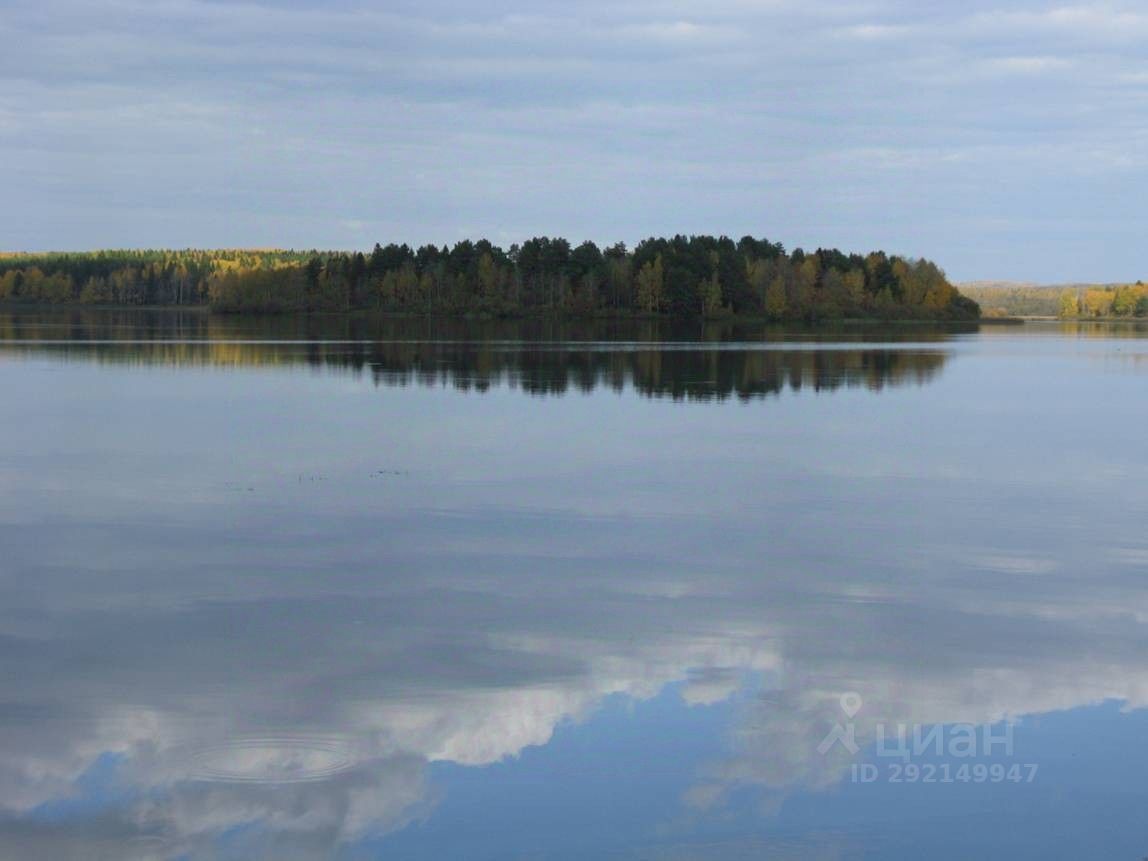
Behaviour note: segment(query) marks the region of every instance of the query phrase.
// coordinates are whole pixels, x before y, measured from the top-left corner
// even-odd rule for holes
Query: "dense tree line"
[[[46,304],[74,304],[130,306],[193,306],[206,304],[209,299],[209,286],[212,280],[230,272],[255,272],[303,266],[311,255],[296,252],[248,250],[218,251],[186,250],[178,251],[130,250],[75,253],[11,254],[0,255],[0,301]]]
[[[1124,317],[1148,317],[1148,286],[1141,283],[1122,285],[1073,284],[1049,286],[981,282],[960,285],[961,293],[979,303],[984,317],[1015,316],[1061,317],[1066,319]]]
[[[745,237],[678,236],[644,241],[631,250],[620,243],[603,249],[588,241],[574,247],[565,239],[540,237],[503,249],[485,240],[442,246],[376,245],[370,253],[243,251],[157,251],[0,257],[0,301],[142,305],[206,305],[225,312],[276,312],[376,310],[407,313],[517,315],[545,313],[578,316],[625,314],[720,317],[741,314],[777,320],[812,320],[856,317],[973,319],[980,314],[977,304],[958,292],[934,263],[875,252],[864,256],[828,250],[786,252],[781,244]]]
[[[1058,312],[1061,318],[1103,318],[1107,317],[1142,318],[1148,317],[1148,285],[1139,282],[1135,284],[1110,287],[1092,287],[1075,291],[1071,290],[1065,291],[1060,296]]]

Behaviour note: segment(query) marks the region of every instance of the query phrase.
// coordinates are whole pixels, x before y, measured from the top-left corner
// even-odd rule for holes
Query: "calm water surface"
[[[195,315],[2,313],[0,326],[0,859],[310,859],[1143,858],[1148,852],[1148,350],[1148,327],[1035,324],[956,331],[852,329],[821,333],[638,326],[465,325],[418,321],[224,320]]]

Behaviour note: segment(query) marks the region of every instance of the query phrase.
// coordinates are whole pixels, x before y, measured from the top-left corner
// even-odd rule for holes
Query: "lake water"
[[[318,859],[1143,858],[1148,848],[1148,327],[1035,324],[943,330],[858,328],[816,332],[694,327],[217,319],[195,314],[0,313],[0,859]]]

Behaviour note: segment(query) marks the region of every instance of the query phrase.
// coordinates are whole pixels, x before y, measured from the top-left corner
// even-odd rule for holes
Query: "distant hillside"
[[[963,283],[959,287],[960,292],[978,303],[984,317],[1021,316],[1056,316],[1059,310],[1059,298],[1063,288],[1019,282],[989,281]]]
[[[984,317],[1021,316],[1105,316],[1110,312],[1104,309],[1115,301],[1118,289],[1127,289],[1127,285],[1087,283],[1038,284],[1029,282],[989,281],[972,281],[957,285],[961,293],[979,303]],[[1072,294],[1076,301],[1075,311],[1064,305],[1065,294]],[[1135,314],[1134,310],[1127,313]]]
[[[990,289],[1012,290],[1027,289],[1046,291],[1080,290],[1087,289],[1105,289],[1120,286],[1120,283],[1080,282],[1066,282],[1047,284],[1024,281],[990,280],[979,280],[975,281],[961,282],[955,285],[963,292],[967,289],[977,290]]]

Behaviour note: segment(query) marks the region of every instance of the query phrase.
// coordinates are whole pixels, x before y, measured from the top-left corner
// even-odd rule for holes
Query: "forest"
[[[229,313],[340,312],[367,310],[422,314],[506,316],[549,315],[587,316],[626,315],[719,318],[736,315],[779,321],[810,321],[849,318],[969,320],[979,317],[979,306],[954,287],[935,263],[876,252],[863,255],[823,249],[787,252],[781,244],[762,239],[682,235],[644,240],[631,250],[621,243],[602,248],[589,241],[573,247],[566,239],[539,237],[503,249],[486,240],[464,241],[448,246],[375,245],[371,253],[262,250],[105,251],[85,253],[7,254],[0,257],[0,303],[123,306],[203,306]]]
[[[981,308],[982,316],[990,318],[1003,317],[1055,317],[1059,312],[1061,290],[1050,287],[1031,284],[999,283],[982,283],[969,283],[958,285],[961,293],[977,302]]]
[[[1060,317],[1068,319],[1083,318],[1134,317],[1143,318],[1148,317],[1148,285],[1139,282],[1135,284],[1104,287],[1091,287],[1080,290],[1067,290],[1060,295],[1058,313]]]
[[[1024,284],[981,282],[960,285],[961,293],[979,303],[984,317],[1017,316],[1040,317],[1056,317],[1070,319],[1148,318],[1148,286],[1141,282],[1120,285],[1074,284],[1043,286]]]

